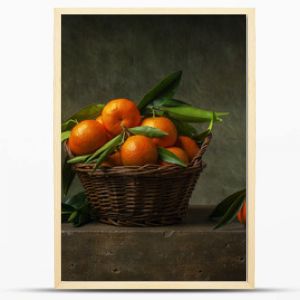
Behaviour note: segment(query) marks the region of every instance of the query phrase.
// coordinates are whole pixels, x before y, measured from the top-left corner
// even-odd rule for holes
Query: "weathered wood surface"
[[[245,228],[236,222],[218,230],[212,230],[214,223],[208,220],[208,216],[213,208],[209,206],[191,206],[189,214],[184,224],[171,226],[142,228],[136,227],[117,227],[98,223],[88,224],[82,227],[76,228],[69,224],[62,224],[62,281],[68,281],[206,281],[246,281],[246,235]]]

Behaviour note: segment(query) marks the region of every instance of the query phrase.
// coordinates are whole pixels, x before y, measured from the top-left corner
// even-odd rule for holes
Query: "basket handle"
[[[207,136],[206,136],[200,147],[200,149],[197,154],[193,159],[191,163],[193,165],[197,163],[200,163],[202,159],[202,157],[206,151],[209,144],[212,138],[212,134],[211,133]]]

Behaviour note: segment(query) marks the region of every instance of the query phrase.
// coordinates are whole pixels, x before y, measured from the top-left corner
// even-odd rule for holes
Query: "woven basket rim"
[[[211,135],[205,138],[201,145],[199,142],[199,151],[187,167],[182,167],[174,165],[163,166],[159,165],[129,166],[101,167],[94,170],[95,163],[79,163],[72,165],[72,168],[78,176],[87,196],[88,201],[93,209],[95,220],[104,223],[117,226],[137,226],[141,227],[150,226],[161,226],[177,224],[183,221],[187,213],[189,201],[198,179],[205,165],[202,160],[202,158],[212,137]]]
[[[155,173],[160,174],[166,172],[169,174],[171,172],[180,173],[193,171],[198,168],[203,169],[205,166],[202,161],[202,158],[212,138],[212,134],[210,133],[199,146],[201,146],[197,154],[190,163],[186,167],[182,167],[177,165],[166,165],[162,166],[157,164],[149,164],[141,166],[111,166],[113,167],[105,166],[100,167],[95,170],[96,171],[90,172],[94,169],[95,163],[77,163],[72,166],[74,170],[81,172],[87,172],[91,174],[122,175],[150,175],[150,174],[154,175]],[[66,143],[64,143],[65,149],[69,158],[74,157],[71,152]]]

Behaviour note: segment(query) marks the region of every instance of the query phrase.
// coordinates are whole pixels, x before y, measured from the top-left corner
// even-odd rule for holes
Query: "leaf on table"
[[[82,208],[79,213],[76,219],[74,220],[73,224],[76,228],[77,227],[81,226],[91,221],[91,216],[89,208],[89,206],[85,206],[87,207]]]
[[[69,214],[73,212],[74,208],[71,206],[62,202],[61,213],[64,214]]]
[[[230,223],[234,218],[236,218],[237,213],[239,212],[242,206],[245,199],[245,195],[243,194],[240,195],[234,199],[233,203],[230,206],[224,215],[218,223],[214,228],[215,229],[219,228],[225,225]]]
[[[83,192],[83,191],[69,197],[66,197],[63,201],[63,205],[67,205],[72,207],[74,209],[78,210],[87,205],[87,200],[85,192]]]
[[[76,217],[78,213],[76,210],[72,212],[69,217],[67,221],[70,222],[72,222]]]
[[[90,207],[85,194],[84,192],[80,192],[74,195],[63,199],[62,206],[62,220],[71,223],[75,226],[77,227],[87,223],[91,220]]]
[[[210,216],[210,218],[214,219],[215,218],[220,218],[225,215],[226,212],[230,207],[235,200],[242,195],[245,197],[246,195],[246,189],[243,189],[239,191],[232,194],[227,197],[217,205],[213,211]]]

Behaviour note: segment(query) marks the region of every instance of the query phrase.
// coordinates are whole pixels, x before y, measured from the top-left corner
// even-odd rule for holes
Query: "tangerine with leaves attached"
[[[188,164],[189,160],[187,153],[182,149],[178,147],[169,147],[165,149],[171,152],[177,156],[180,160],[186,164]],[[165,162],[161,162],[161,165],[172,165],[171,163]]]
[[[169,119],[165,117],[151,117],[143,120],[142,125],[143,126],[148,126],[160,129],[160,130],[165,131],[168,135],[164,137],[160,138],[153,138],[154,143],[155,143],[160,146],[165,147],[169,147],[174,145],[176,141],[177,137],[177,131],[176,127],[173,122]]]

